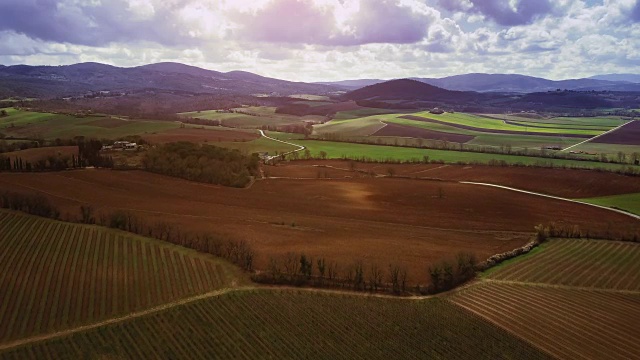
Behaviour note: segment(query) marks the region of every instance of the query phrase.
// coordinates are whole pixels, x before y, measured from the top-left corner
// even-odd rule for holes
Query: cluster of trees
[[[237,265],[247,271],[252,271],[255,258],[255,252],[248,242],[244,240],[236,240],[208,233],[198,234],[193,234],[182,231],[180,227],[161,221],[151,224],[147,223],[132,213],[127,211],[118,210],[108,213],[97,214],[93,207],[89,205],[81,205],[79,211],[80,215],[79,222],[87,224],[96,224],[165,241],[223,258]]]
[[[640,242],[640,231],[631,221],[627,227],[621,226],[614,227],[610,224],[604,229],[599,230],[589,229],[584,229],[577,225],[573,225],[562,223],[552,222],[546,225],[540,225],[536,227],[537,238],[542,242],[549,238],[599,239],[620,241],[635,242]]]
[[[108,168],[113,168],[114,164],[112,157],[106,156],[98,156],[90,160],[73,155],[69,156],[66,155],[52,154],[32,162],[24,160],[20,157],[9,157],[0,155],[0,171],[25,172],[60,171],[72,168],[82,168],[88,166],[92,166]]]
[[[449,290],[471,279],[475,276],[477,263],[477,258],[473,253],[461,252],[457,254],[454,263],[444,260],[429,267],[430,283],[428,293],[436,293]]]
[[[58,219],[60,215],[60,211],[56,207],[52,205],[48,198],[47,198],[41,194],[28,194],[6,191],[0,195],[0,207],[17,211],[21,211],[33,215],[55,219]]]
[[[265,125],[261,126],[261,130],[272,131],[301,134],[308,136],[313,132],[313,126],[310,122],[305,124],[295,124],[279,126],[269,125]]]
[[[158,146],[147,151],[142,161],[143,168],[149,171],[190,180],[236,187],[245,187],[252,181],[252,177],[257,175],[259,170],[259,158],[257,154],[245,155],[239,151],[208,145],[200,145],[187,142],[179,142]]]
[[[334,288],[341,288],[357,291],[386,292],[396,295],[404,295],[412,293],[427,294],[432,294],[448,290],[475,277],[475,269],[477,262],[475,255],[468,253],[459,253],[454,262],[443,262],[429,267],[427,285],[409,284],[408,270],[404,267],[396,264],[391,264],[387,267],[383,267],[376,264],[365,265],[361,260],[347,266],[340,266],[336,261],[329,261],[322,257],[315,259],[304,254],[288,253],[278,258],[270,258],[267,270],[254,274],[252,278],[256,282],[272,284]]]

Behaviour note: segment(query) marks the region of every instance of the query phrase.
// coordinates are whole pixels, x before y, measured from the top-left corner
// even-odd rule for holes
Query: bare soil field
[[[622,145],[636,145],[640,144],[640,121],[633,121],[628,124],[615,131],[605,135],[593,140],[593,142],[598,143],[602,143]]]
[[[438,124],[445,125],[462,129],[488,133],[504,134],[519,135],[530,135],[555,137],[559,137],[586,138],[592,137],[588,135],[573,134],[545,133],[541,133],[533,132],[504,130],[492,129],[480,128],[459,124],[432,119],[418,116],[407,115],[400,118],[404,119],[425,122],[435,123]]]
[[[476,138],[473,136],[435,131],[411,126],[394,124],[386,124],[386,126],[376,132],[371,136],[385,136],[408,137],[437,140],[442,140],[452,142],[465,143]]]
[[[286,179],[258,181],[250,189],[235,189],[202,184],[138,171],[123,172],[100,170],[85,170],[60,173],[22,174],[0,173],[0,187],[9,190],[42,192],[61,208],[63,216],[78,217],[80,204],[93,204],[100,213],[120,209],[127,210],[151,223],[162,221],[178,226],[184,232],[207,232],[249,241],[257,251],[256,268],[265,269],[271,257],[278,257],[288,252],[305,253],[315,258],[321,256],[347,267],[357,260],[386,267],[391,263],[397,263],[408,267],[410,276],[414,281],[426,282],[426,270],[429,263],[453,256],[461,250],[475,252],[480,259],[518,247],[529,241],[536,224],[552,222],[578,225],[583,229],[601,230],[610,227],[618,229],[637,229],[640,224],[631,221],[626,216],[591,207],[490,188],[482,188],[450,182],[383,178],[368,178],[337,180],[294,180]]]
[[[328,177],[340,178],[362,176],[354,173],[353,169],[367,173],[373,172],[378,175],[388,176],[390,168],[395,176],[405,176],[415,178],[423,178],[448,181],[466,181],[490,183],[557,196],[571,198],[583,198],[616,195],[640,192],[640,177],[635,177],[606,172],[572,169],[555,169],[524,167],[500,167],[479,165],[475,166],[428,164],[390,164],[370,163],[336,160],[299,160],[280,164],[276,167],[266,167],[272,176],[283,177],[316,177],[318,170],[324,167],[329,167],[335,171],[327,172]]]
[[[25,161],[28,161],[32,163],[42,159],[45,159],[50,156],[69,156],[73,155],[77,156],[78,152],[78,146],[59,146],[57,147],[50,147],[34,148],[23,150],[5,153],[0,153],[0,155],[12,158],[17,157],[21,158]]]
[[[241,142],[254,140],[260,137],[260,134],[234,130],[219,130],[192,128],[178,128],[157,133],[144,135],[143,138],[149,142],[155,144],[159,144],[182,141],[198,143],[209,142],[227,142],[231,141]]]

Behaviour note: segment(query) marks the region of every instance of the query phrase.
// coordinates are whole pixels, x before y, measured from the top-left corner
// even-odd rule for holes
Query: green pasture
[[[618,153],[620,152],[624,153],[627,157],[634,153],[640,153],[640,144],[636,145],[628,145],[610,144],[602,143],[588,142],[571,149],[571,151],[580,151],[601,154],[606,154],[608,158],[613,159],[618,159]]]
[[[604,131],[576,129],[569,129],[560,127],[538,128],[527,128],[520,126],[507,124],[502,120],[494,119],[471,114],[459,113],[432,114],[428,112],[421,112],[413,115],[429,119],[437,120],[455,125],[461,125],[475,128],[479,131],[487,130],[488,131],[495,130],[537,133],[543,134],[548,133],[555,133],[581,135],[595,136],[600,134]]]
[[[349,143],[311,140],[299,140],[294,143],[307,147],[313,156],[320,156],[320,152],[324,151],[328,158],[350,158],[354,159],[367,158],[378,161],[390,160],[399,161],[422,161],[426,155],[431,160],[440,160],[446,163],[469,162],[488,163],[493,160],[504,161],[509,164],[538,165],[546,166],[550,164],[556,167],[599,168],[612,170],[627,169],[628,165],[613,164],[588,161],[542,158],[537,157],[468,152],[445,150],[422,149]]]
[[[102,116],[77,117],[70,115],[11,110],[8,117],[0,118],[0,131],[6,135],[19,138],[42,138],[46,139],[67,138],[78,136],[101,138],[118,138],[131,135],[141,135],[147,133],[159,132],[180,127],[178,123],[164,121],[142,120],[129,121],[114,119]],[[113,124],[107,126],[101,126],[95,121],[109,121]]]
[[[258,139],[246,142],[218,142],[212,145],[228,148],[240,150],[241,152],[249,154],[259,152],[267,152],[271,155],[275,155],[277,153],[283,153],[295,150],[297,147],[289,145],[262,137]]]
[[[621,209],[635,214],[640,215],[640,193],[634,193],[630,194],[627,194],[611,196],[594,198],[580,199],[582,201],[593,204],[609,207]]]
[[[305,121],[310,121],[321,122],[326,120],[324,117],[311,115],[302,117],[284,114],[276,114],[276,107],[248,107],[233,109],[244,113],[222,113],[215,110],[182,113],[178,114],[179,116],[220,121],[222,125],[231,127],[242,128],[259,128],[263,126],[274,126],[297,125],[301,124]]]
[[[361,109],[337,112],[333,119],[337,120],[341,120],[352,119],[376,115],[393,114],[400,112],[396,110],[383,109],[377,108],[363,108]]]
[[[546,124],[551,125],[556,125],[560,127],[564,125],[569,126],[607,127],[612,128],[619,126],[625,123],[625,120],[615,116],[595,117],[555,117],[549,118],[541,116],[531,116],[512,114],[487,114],[483,116],[506,120],[529,123],[532,123],[537,126]]]
[[[321,101],[329,103],[330,98],[327,96],[320,95],[300,94],[294,94],[296,95],[291,95],[288,97],[295,99],[299,99],[318,102],[319,101]]]

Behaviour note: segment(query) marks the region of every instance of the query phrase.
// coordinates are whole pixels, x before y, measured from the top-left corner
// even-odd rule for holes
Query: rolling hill
[[[275,93],[279,95],[287,95],[303,93],[314,94],[326,94],[337,89],[327,85],[299,83],[269,78],[245,72],[233,72],[223,73],[177,63],[161,63],[129,68],[124,68],[96,63],[81,63],[67,66],[34,66],[20,65],[0,67],[0,97],[17,96],[47,98],[80,96],[92,92],[128,93],[137,92],[170,91],[198,94],[239,94],[246,95],[258,93]]]

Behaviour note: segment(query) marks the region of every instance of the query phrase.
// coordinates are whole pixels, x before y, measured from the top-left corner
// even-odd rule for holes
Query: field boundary
[[[269,161],[275,158],[288,155],[297,152],[301,151],[306,149],[306,147],[301,145],[296,144],[281,140],[270,137],[265,134],[263,130],[259,130],[261,136],[271,140],[293,146],[298,147],[298,149],[291,151],[278,155],[271,156],[266,159],[266,161]]]
[[[483,186],[499,188],[512,191],[548,198],[570,202],[589,206],[607,210],[628,216],[633,218],[640,221],[640,215],[636,215],[632,213],[617,209],[599,205],[584,202],[551,195],[544,194],[525,190],[504,186],[495,184],[475,182],[462,181],[459,183],[464,184]]]
[[[480,284],[484,282],[491,283],[512,285],[525,286],[529,286],[545,288],[563,289],[567,290],[578,291],[589,291],[596,292],[611,293],[631,295],[640,295],[640,291],[631,290],[611,289],[595,287],[575,286],[544,283],[522,281],[504,280],[496,279],[484,278],[478,281]]]
[[[560,150],[561,153],[570,149],[589,142],[603,136],[618,130],[623,127],[631,123],[633,121],[629,121],[617,127],[606,132],[588,139],[579,143]]]
[[[150,315],[178,306],[189,304],[198,301],[210,298],[221,296],[231,292],[245,290],[252,290],[252,287],[238,287],[236,288],[227,288],[213,291],[206,293],[163,304],[158,306],[121,316],[94,323],[56,332],[15,340],[0,345],[0,352],[6,351],[18,347],[38,342],[50,340],[63,337],[70,336],[76,333],[87,331],[133,319]]]

